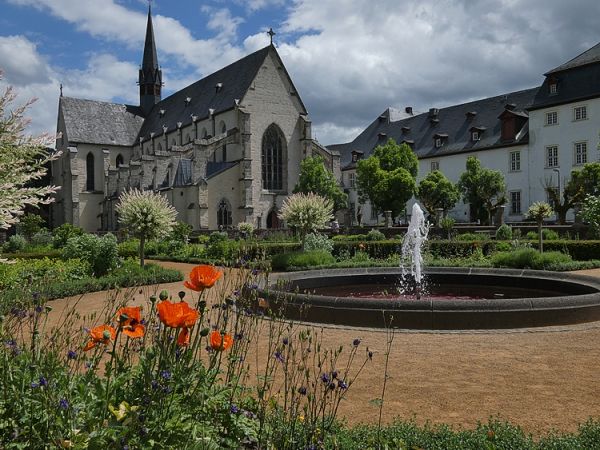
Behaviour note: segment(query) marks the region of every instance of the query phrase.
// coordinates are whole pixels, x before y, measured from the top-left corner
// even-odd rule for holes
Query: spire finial
[[[270,28],[267,33],[269,35],[270,39],[270,45],[273,45],[273,37],[277,34],[272,30],[274,29]]]
[[[60,83],[60,97],[63,97],[63,85],[64,84]]]

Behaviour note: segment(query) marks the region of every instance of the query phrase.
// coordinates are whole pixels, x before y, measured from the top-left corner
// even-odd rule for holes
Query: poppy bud
[[[109,340],[111,338],[111,334],[108,330],[104,330],[106,331],[103,331],[103,337],[105,340]]]
[[[153,302],[153,304],[157,301],[157,297],[155,295],[151,295],[153,296],[150,296],[150,300],[152,304]]]
[[[210,331],[210,329],[208,328],[203,328],[200,333],[201,336],[204,337],[208,335]]]
[[[186,294],[184,291],[180,291],[179,290],[178,295],[181,301],[182,300],[183,300]]]
[[[198,308],[201,312],[202,311],[206,308],[206,301],[204,300],[202,300],[198,302]]]
[[[126,314],[121,314],[119,317],[119,322],[124,322],[128,320],[129,318],[130,317]]]
[[[160,292],[159,296],[160,300],[167,300],[169,298],[169,294],[168,291],[164,290]]]

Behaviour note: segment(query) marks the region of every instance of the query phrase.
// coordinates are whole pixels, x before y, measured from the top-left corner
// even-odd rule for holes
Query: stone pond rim
[[[506,269],[444,268],[429,268],[424,271],[431,283],[454,283],[479,285],[509,286],[557,292],[556,296],[529,297],[506,299],[439,299],[434,301],[426,299],[396,299],[339,297],[309,294],[310,290],[319,287],[361,283],[374,284],[398,278],[401,272],[398,268],[355,268],[350,269],[330,269],[272,274],[267,288],[260,291],[262,296],[269,300],[272,309],[281,311],[286,318],[314,323],[361,327],[383,327],[391,322],[393,327],[403,329],[428,330],[470,330],[524,328],[576,324],[600,320],[600,280],[588,276],[556,272]],[[288,286],[292,284],[299,287],[299,293],[292,293],[283,288],[279,281]]]

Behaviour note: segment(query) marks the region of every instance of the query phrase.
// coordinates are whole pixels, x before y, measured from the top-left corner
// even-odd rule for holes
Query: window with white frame
[[[434,143],[436,148],[438,148],[442,147],[443,143],[442,139],[440,138],[436,138]]]
[[[576,142],[574,145],[574,164],[577,165],[581,165],[587,163],[587,142],[583,141],[585,142]]]
[[[587,107],[585,106],[579,106],[574,108],[574,121],[586,120],[587,118]]]
[[[546,167],[551,168],[557,167],[559,166],[558,157],[558,146],[547,146],[546,149]]]
[[[558,84],[555,82],[551,82],[549,86],[549,92],[552,96],[553,95],[558,93]]]
[[[438,170],[439,170],[439,161],[432,161],[431,164],[430,168],[431,172]]]
[[[519,151],[512,151],[514,152],[510,152],[510,171],[520,171],[521,169],[521,158],[520,156],[521,152]]]
[[[548,125],[549,126],[558,124],[558,113],[555,111],[551,111],[553,112],[547,112],[546,115],[546,125]]]
[[[479,141],[480,139],[479,131],[472,131],[471,136],[472,141]]]
[[[513,215],[520,215],[521,213],[521,191],[511,191],[510,194],[510,214]]]
[[[350,172],[349,175],[349,187],[354,188],[355,186],[356,179],[356,175],[354,172]]]

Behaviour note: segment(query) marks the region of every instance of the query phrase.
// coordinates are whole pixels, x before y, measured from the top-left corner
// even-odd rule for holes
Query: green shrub
[[[512,227],[506,224],[502,224],[496,231],[496,232],[495,236],[496,240],[511,240],[513,237]]]
[[[69,239],[62,253],[63,259],[77,258],[87,262],[90,266],[95,276],[101,276],[106,274],[117,266],[118,262],[118,255],[117,242],[115,236],[109,233],[100,238],[91,234],[85,234],[73,237]]]
[[[52,234],[53,234],[52,244],[54,248],[61,249],[65,247],[68,240],[72,237],[79,236],[84,234],[84,230],[69,223],[65,223],[53,230]]]
[[[547,228],[543,228],[542,231],[543,240],[546,241],[554,241],[559,239],[559,236],[557,232],[553,230]],[[531,231],[526,234],[526,239],[531,240],[537,240],[538,238],[538,233],[534,231]],[[544,247],[546,243],[544,241]]]
[[[458,234],[455,238],[456,240],[461,241],[484,241],[489,239],[489,235],[485,233],[464,233],[462,234]]]
[[[335,241],[363,241],[367,239],[367,235],[365,234],[349,235],[338,234],[340,235],[336,235],[331,238]]]
[[[439,224],[440,228],[445,232],[448,239],[450,239],[450,234],[455,224],[455,220],[451,217],[447,216],[440,219]]]
[[[51,232],[47,228],[42,228],[31,237],[30,242],[32,246],[37,247],[44,247],[49,246],[52,242],[53,237]]]
[[[305,236],[304,251],[322,250],[331,253],[333,250],[333,242],[326,236],[320,233],[310,233]]]
[[[52,260],[48,258],[41,259],[18,260],[13,264],[0,264],[0,290],[8,289],[15,289],[19,287],[26,286],[32,289],[37,289],[44,288],[50,284],[62,283],[71,280],[79,280],[90,276],[91,272],[90,266],[86,262],[75,259],[71,259],[63,261],[59,260]]]
[[[129,239],[118,244],[118,252],[119,256],[123,258],[127,258],[136,257],[139,252],[139,239],[133,238],[134,239]],[[146,248],[147,254],[150,243],[148,243]]]
[[[186,223],[178,221],[173,227],[169,235],[168,240],[173,241],[178,241],[182,243],[187,243],[191,234],[193,230],[192,226]]]
[[[227,233],[215,232],[210,235],[209,241],[206,247],[206,255],[209,259],[218,260],[232,260],[237,259],[239,252],[240,244],[236,241],[228,239]]]
[[[27,243],[25,237],[19,234],[15,234],[17,235],[10,236],[7,241],[3,246],[3,251],[5,252],[12,253],[24,250]]]
[[[367,233],[366,240],[371,241],[381,241],[386,240],[386,236],[380,231],[375,229],[372,230],[371,230]]]
[[[22,234],[29,241],[33,235],[39,231],[44,223],[44,219],[40,215],[28,213],[21,217],[17,226],[18,231],[19,229],[19,234]]]
[[[336,262],[334,257],[328,252],[320,250],[315,250],[311,251],[305,251],[280,254],[273,257],[271,262],[273,270],[281,270],[285,271],[289,270],[306,269],[314,267],[333,264]]]
[[[571,262],[572,260],[570,255],[559,252],[553,251],[541,253],[535,249],[529,248],[524,248],[509,252],[498,252],[492,256],[492,265],[495,267],[503,267],[524,269],[547,270],[551,270],[555,266]]]

